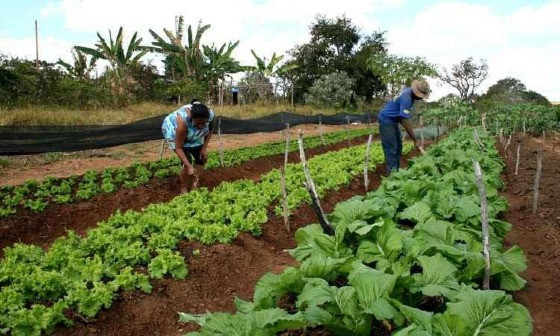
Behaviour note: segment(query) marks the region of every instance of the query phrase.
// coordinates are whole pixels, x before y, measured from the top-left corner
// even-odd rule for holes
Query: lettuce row
[[[19,205],[38,213],[43,212],[51,203],[66,204],[76,201],[89,199],[100,193],[111,193],[122,187],[133,188],[147,184],[153,178],[166,178],[178,174],[180,169],[180,163],[177,157],[172,157],[144,163],[134,163],[128,167],[107,168],[102,171],[89,171],[80,177],[74,176],[67,178],[48,177],[42,182],[35,180],[29,180],[18,186],[6,186],[0,187],[0,218],[16,214]],[[224,166],[234,166],[254,159],[283,153],[285,149],[285,142],[280,141],[255,146],[224,151]],[[330,145],[344,141],[348,138],[356,138],[367,134],[375,129],[362,128],[348,132],[340,131],[324,134],[325,145]],[[213,169],[220,167],[220,161],[218,152],[210,152],[206,168]],[[319,136],[306,137],[305,144],[306,148],[313,148],[321,146],[322,142]],[[297,140],[291,140],[289,147],[290,152],[297,150]]]
[[[4,249],[4,258],[0,262],[0,334],[9,332],[13,335],[36,335],[43,331],[50,331],[59,323],[71,323],[64,313],[71,309],[86,317],[94,317],[101,309],[110,307],[118,291],[138,289],[149,293],[151,289],[149,278],[160,278],[167,275],[180,279],[185,278],[188,272],[183,255],[174,250],[181,239],[197,240],[206,244],[230,242],[242,231],[260,234],[262,224],[268,221],[267,211],[270,206],[276,204],[281,196],[279,171],[274,170],[262,176],[260,181],[244,180],[222,183],[212,191],[202,188],[176,198],[169,203],[149,205],[143,212],[129,211],[122,213],[118,212],[88,231],[87,236],[81,237],[71,231],[64,237],[58,238],[48,250],[44,252],[39,246],[19,244]],[[365,144],[315,156],[308,161],[320,194],[340,187],[362,172],[365,153]],[[287,168],[287,186],[290,196],[289,203],[292,208],[309,201],[309,196],[304,190],[301,164],[289,164]],[[383,161],[381,146],[376,142],[372,147],[370,169]],[[405,143],[405,150],[410,150],[412,146]]]
[[[252,302],[236,299],[237,313],[233,315],[223,313],[194,315],[180,313],[180,321],[200,323],[200,331],[188,335],[274,335],[292,329],[322,328],[330,335],[372,335],[376,334],[411,335],[531,335],[532,321],[527,309],[514,301],[506,292],[523,288],[525,282],[518,274],[526,268],[526,259],[520,247],[503,248],[503,240],[511,225],[496,218],[507,209],[507,202],[497,192],[502,185],[499,176],[503,165],[490,137],[483,135],[484,149],[478,149],[472,138],[472,128],[456,132],[429,150],[428,154],[417,158],[409,169],[399,171],[384,179],[377,191],[340,203],[328,217],[335,228],[335,234],[331,236],[324,233],[319,225],[315,224],[296,231],[297,247],[290,251],[301,266],[288,268],[278,275],[268,273],[257,282]],[[479,199],[471,158],[480,161],[484,173],[491,220],[491,283],[496,289],[484,291],[480,289],[484,266],[482,251]]]

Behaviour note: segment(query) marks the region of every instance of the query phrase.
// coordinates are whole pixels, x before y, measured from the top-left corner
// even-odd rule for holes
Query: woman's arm
[[[175,140],[175,147],[174,151],[178,156],[183,164],[188,170],[190,174],[194,174],[194,169],[188,160],[185,153],[183,149],[184,142],[186,138],[187,134],[187,129],[186,124],[183,120],[180,115],[177,115],[177,124]]]

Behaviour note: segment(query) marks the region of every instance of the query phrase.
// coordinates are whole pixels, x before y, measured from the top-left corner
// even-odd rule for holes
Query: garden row
[[[485,109],[483,113],[473,107],[473,106],[461,103],[457,103],[441,107],[429,109],[422,113],[423,121],[428,124],[437,124],[450,126],[462,124],[463,125],[475,125],[480,126],[484,120],[486,128],[496,134],[510,134],[514,132],[527,132],[539,135],[543,132],[554,131],[560,131],[560,106],[545,106],[533,104],[503,104],[495,105]]]
[[[506,200],[497,193],[502,184],[499,176],[503,165],[489,135],[483,135],[483,148],[479,148],[473,139],[473,129],[464,129],[453,134],[429,150],[427,155],[417,158],[409,169],[399,171],[384,179],[377,191],[339,203],[328,217],[334,228],[334,235],[325,234],[319,225],[311,225],[296,231],[297,246],[290,254],[301,263],[298,267],[287,267],[279,276],[268,272],[256,284],[252,303],[236,299],[237,314],[219,313],[198,315],[180,314],[180,321],[199,323],[202,327],[200,331],[188,335],[298,335],[313,331],[318,335],[452,335],[456,336],[475,335],[531,335],[532,321],[526,308],[515,302],[505,291],[521,290],[526,282],[517,274],[526,268],[526,258],[518,246],[504,250],[502,241],[512,226],[496,217],[508,207]],[[483,170],[489,208],[491,255],[491,290],[480,290],[485,264],[483,254],[479,192],[475,179],[472,158],[479,161]]]
[[[44,181],[30,180],[19,186],[6,186],[0,187],[0,218],[16,214],[18,207],[22,206],[36,212],[43,212],[49,204],[65,204],[89,199],[100,193],[113,193],[119,188],[134,188],[148,183],[153,178],[166,178],[178,174],[180,167],[179,159],[176,156],[145,163],[135,163],[128,167],[108,168],[102,171],[88,171],[84,175],[64,178],[47,177]],[[224,151],[223,156],[224,166],[232,166],[258,158],[283,153],[285,149],[285,142],[275,142],[252,147]],[[306,148],[313,148],[337,143],[367,134],[371,130],[363,128],[357,130],[328,133],[322,137],[318,136],[306,138]],[[218,152],[210,152],[206,168],[213,169],[221,165]],[[289,151],[297,150],[297,141],[292,140],[289,145]]]
[[[58,238],[46,253],[38,246],[18,244],[4,250],[4,259],[0,261],[0,331],[14,335],[36,335],[43,331],[51,331],[58,323],[72,323],[67,317],[71,312],[89,317],[96,315],[100,309],[110,307],[119,290],[141,289],[146,292],[151,292],[150,278],[160,278],[167,275],[180,279],[185,278],[188,273],[184,258],[175,248],[181,239],[197,240],[207,244],[218,242],[229,243],[242,231],[259,234],[263,223],[268,220],[268,210],[279,202],[281,195],[279,170],[274,170],[262,176],[259,182],[244,180],[224,182],[212,190],[201,188],[176,198],[169,203],[149,205],[143,212],[130,211],[115,214],[82,237],[70,231],[65,237]],[[312,157],[308,162],[320,195],[349,183],[353,177],[364,171],[365,144]],[[305,202],[310,202],[309,196],[303,186],[304,175],[300,164],[288,164],[286,168],[286,184],[289,197],[288,204],[292,209]],[[382,162],[382,150],[378,142],[371,147],[370,169]],[[404,151],[408,151],[413,147],[407,143]]]

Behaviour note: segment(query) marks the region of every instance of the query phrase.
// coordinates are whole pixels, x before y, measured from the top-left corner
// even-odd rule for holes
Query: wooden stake
[[[350,140],[350,129],[349,131],[350,125],[350,118],[348,117],[346,117],[347,121],[346,129],[347,137],[348,146],[350,146],[351,145]]]
[[[285,166],[280,168],[281,176],[281,180],[282,202],[284,222],[287,231],[290,232],[289,216],[289,212],[287,196],[286,183],[286,168]]]
[[[160,148],[159,157],[160,161],[162,158],[164,149],[164,145],[165,139],[162,139]]]
[[[303,145],[303,135],[300,129],[299,133],[298,144],[299,145],[300,157],[303,168],[304,174],[306,178],[306,182],[304,182],[304,186],[308,191],[310,195],[312,201],[312,205],[318,217],[319,222],[325,233],[331,235],[335,232],[332,227],[328,221],[319,201],[319,199],[314,182],[313,181],[308,168],[305,156],[305,153]]]
[[[479,148],[479,149],[483,149],[484,148],[483,144],[478,135],[477,129],[475,128],[474,127],[473,135],[475,142]]]
[[[508,151],[508,149],[511,143],[513,133],[511,133],[506,143],[505,142],[504,150],[506,161],[507,162],[509,156]]]
[[[534,193],[532,211],[534,213],[536,213],[538,208],[539,186],[541,176],[542,166],[542,153],[539,149],[537,155],[537,167],[534,184]]]
[[[319,116],[319,129],[321,141],[323,146],[325,145],[325,140],[323,135],[322,122],[322,118],[320,114]]]
[[[424,145],[424,131],[423,133],[424,129],[423,119],[424,118],[420,117],[420,133],[421,143],[421,147],[425,146]]]
[[[486,113],[483,113],[481,117],[481,124],[484,131],[486,131],[487,127],[486,129]]]
[[[364,168],[364,182],[365,192],[367,193],[369,185],[369,178],[368,174],[369,170],[369,162],[370,150],[373,137],[373,133],[370,133],[368,138],[366,150]]]
[[[523,127],[522,125],[523,129],[523,133],[525,136],[526,132],[526,121],[524,118],[523,123]]]
[[[284,168],[285,170],[288,163],[289,147],[289,133],[290,127],[289,123],[286,123],[285,138],[285,151],[284,164]]]
[[[485,268],[483,282],[483,290],[489,290],[490,278],[490,268],[491,270],[490,255],[489,228],[487,203],[486,194],[481,168],[478,161],[473,159],[474,170],[479,191],[481,203],[482,226],[483,244],[483,252],[485,260]]]
[[[518,139],[517,144],[516,158],[515,171],[515,175],[518,175],[519,163],[520,155],[521,141],[519,140]]]
[[[223,144],[221,130],[221,117],[219,117],[218,120],[218,128],[219,146],[219,151],[220,163],[222,167],[224,167],[223,150]]]
[[[545,130],[542,131],[542,136],[543,142],[546,142],[546,139]]]

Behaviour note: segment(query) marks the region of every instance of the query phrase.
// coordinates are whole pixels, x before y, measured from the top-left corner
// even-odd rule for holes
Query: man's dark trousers
[[[400,160],[402,153],[402,139],[400,130],[398,122],[394,124],[388,123],[381,123],[379,127],[382,144],[383,149],[388,173],[394,170],[398,170],[400,165]]]

